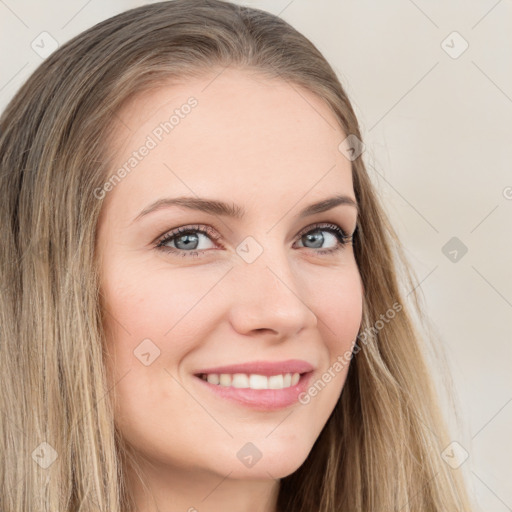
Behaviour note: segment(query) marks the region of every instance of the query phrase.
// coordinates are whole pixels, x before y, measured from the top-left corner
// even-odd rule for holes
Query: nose
[[[253,263],[242,262],[232,273],[232,277],[236,291],[232,296],[233,300],[230,309],[230,320],[234,329],[241,334],[248,335],[260,334],[270,335],[280,339],[296,336],[304,329],[317,327],[317,317],[304,295],[304,288],[291,269],[288,260],[283,256],[282,258],[261,257]]]

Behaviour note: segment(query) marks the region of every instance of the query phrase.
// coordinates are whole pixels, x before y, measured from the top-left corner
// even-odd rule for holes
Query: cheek
[[[214,283],[212,276],[202,275],[198,272],[187,272],[182,269],[165,273],[148,265],[132,266],[117,264],[103,284],[103,293],[108,311],[106,318],[107,323],[110,382],[115,385],[116,407],[116,421],[125,436],[134,442],[148,435],[147,427],[151,425],[152,435],[159,439],[160,428],[169,443],[179,444],[187,434],[177,427],[171,436],[166,429],[168,425],[160,419],[176,417],[176,411],[191,417],[198,412],[194,402],[175,379],[180,379],[179,367],[189,352],[201,344],[211,330],[208,326],[207,300],[200,301]]]
[[[363,297],[362,286],[359,271],[355,265],[336,271],[326,272],[315,280],[309,281],[307,294],[308,303],[315,313],[318,319],[318,328],[326,345],[331,352],[343,352],[350,347],[357,337],[362,319]]]
[[[213,289],[223,274],[211,270],[200,271],[199,267],[164,271],[154,265],[123,265],[120,261],[107,275],[102,287],[107,313],[105,317],[108,348],[111,364],[115,370],[113,377],[118,380],[129,370],[134,378],[137,374],[147,387],[150,378],[154,380],[169,378],[164,369],[174,372],[189,352],[193,350],[205,340],[212,331],[211,324],[216,321],[219,306],[218,301],[209,300],[209,291]],[[152,373],[145,372],[146,367],[141,362],[142,354],[148,354],[151,361]],[[161,373],[156,379],[156,371]]]

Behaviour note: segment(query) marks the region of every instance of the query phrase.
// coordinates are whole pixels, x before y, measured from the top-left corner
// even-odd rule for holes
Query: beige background
[[[512,241],[512,143],[512,5],[510,1],[451,2],[418,0],[392,0],[385,2],[362,0],[286,0],[239,2],[279,14],[315,43],[337,71],[359,117],[366,146],[365,161],[416,271],[429,315],[444,345],[462,409],[462,426],[454,438],[470,455],[459,470],[464,470],[482,509],[488,512],[512,511],[512,438],[512,378],[510,374],[512,358]],[[76,0],[60,1],[0,0],[0,110],[42,59],[30,46],[44,30],[60,44],[83,30],[116,13],[150,2],[131,0]],[[452,237],[457,237],[456,246],[441,250]],[[461,256],[461,243],[467,247],[467,253]]]

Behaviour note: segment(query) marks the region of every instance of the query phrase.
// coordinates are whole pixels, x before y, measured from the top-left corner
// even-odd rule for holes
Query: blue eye
[[[194,226],[184,226],[176,229],[168,233],[157,242],[156,248],[172,254],[181,254],[182,257],[194,257],[203,256],[208,248],[199,248],[201,237],[218,242],[221,237],[211,228],[207,226],[196,225]],[[298,234],[298,240],[305,248],[313,250],[316,254],[325,255],[333,253],[341,249],[352,241],[354,235],[349,236],[338,225],[325,223],[326,224],[318,224],[307,228]],[[326,249],[322,247],[325,242],[333,241],[335,245]],[[330,236],[325,236],[321,233],[328,233]],[[305,246],[310,243],[312,247]]]
[[[176,229],[168,233],[160,240],[156,246],[156,248],[171,253],[181,253],[181,256],[186,257],[196,257],[204,252],[204,249],[198,249],[199,240],[202,237],[218,240],[220,237],[212,229],[207,226],[185,226]],[[168,246],[169,243],[174,244],[174,247]]]
[[[354,235],[348,236],[342,228],[335,224],[318,224],[312,227],[309,227],[299,233],[299,241],[307,240],[307,243],[312,243],[314,247],[306,247],[314,249],[318,248],[318,244],[322,244],[326,241],[326,237],[321,233],[329,233],[329,235],[336,245],[330,248],[314,251],[319,254],[330,254],[341,249],[350,242],[352,241]],[[330,239],[327,236],[327,241]]]

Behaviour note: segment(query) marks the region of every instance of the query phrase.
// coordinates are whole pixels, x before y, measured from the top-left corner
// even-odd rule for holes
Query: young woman
[[[282,20],[266,12],[219,1],[174,0],[133,9],[105,21],[80,34],[46,59],[11,101],[0,119],[0,162],[2,259],[1,330],[1,511],[208,511],[285,512],[470,511],[462,476],[440,456],[451,441],[440,412],[423,345],[412,318],[419,310],[414,280],[364,166],[362,138],[353,109],[334,72],[312,43]]]

